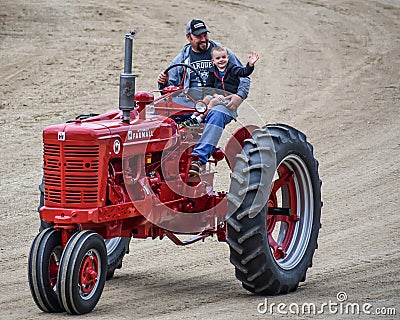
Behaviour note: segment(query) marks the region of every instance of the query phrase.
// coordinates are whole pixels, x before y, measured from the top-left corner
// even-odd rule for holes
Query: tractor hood
[[[171,119],[160,116],[155,116],[150,119],[144,119],[134,118],[130,124],[124,123],[120,118],[112,119],[104,119],[98,120],[94,119],[80,120],[74,121],[70,123],[54,125],[45,128],[43,132],[43,142],[53,141],[64,142],[92,142],[118,138],[122,143],[126,143],[130,145],[140,144],[146,142],[159,142],[171,139],[175,140],[179,134],[176,123]]]
[[[102,124],[104,123],[82,122],[72,122],[74,123],[69,123],[50,126],[44,129],[43,134],[43,140],[46,141],[50,140],[67,141],[91,141],[100,139],[105,136],[110,136],[110,130],[107,125]]]

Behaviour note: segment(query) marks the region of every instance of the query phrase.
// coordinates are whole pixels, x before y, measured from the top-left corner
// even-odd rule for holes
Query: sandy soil
[[[306,281],[293,294],[268,298],[268,303],[298,304],[338,302],[336,295],[345,291],[348,303],[371,304],[374,315],[349,315],[325,311],[319,318],[366,319],[398,318],[400,313],[400,222],[399,215],[400,165],[400,1],[388,0],[366,1],[327,1],[323,0],[269,1],[208,0],[198,1],[177,0],[167,4],[159,0],[38,1],[2,0],[0,12],[0,124],[1,147],[0,188],[0,319],[63,319],[66,314],[54,315],[41,313],[32,300],[27,281],[27,258],[30,246],[38,228],[36,209],[38,201],[38,186],[41,176],[41,132],[47,125],[64,122],[81,113],[106,111],[117,107],[119,75],[123,68],[123,36],[134,27],[139,31],[135,41],[134,68],[139,77],[136,90],[154,89],[157,73],[166,67],[177,51],[185,43],[184,26],[190,17],[202,18],[207,22],[212,38],[222,42],[245,61],[250,50],[258,51],[261,58],[252,77],[252,88],[247,102],[258,111],[265,122],[284,122],[304,131],[313,145],[320,164],[324,205],[318,250]],[[117,271],[115,279],[109,281],[95,310],[83,318],[104,319],[265,319],[272,315],[258,313],[257,307],[265,298],[248,294],[235,278],[227,245],[210,239],[187,247],[177,247],[167,240],[132,240],[131,254],[126,257],[123,269]],[[390,313],[396,308],[397,315],[378,316],[377,312]],[[276,317],[289,318],[295,315],[279,315],[275,312]],[[301,318],[312,317],[300,313]]]

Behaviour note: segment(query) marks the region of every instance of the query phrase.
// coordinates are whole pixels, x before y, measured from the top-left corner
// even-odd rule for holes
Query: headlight
[[[207,106],[203,101],[199,100],[200,101],[196,101],[195,106],[195,110],[201,114],[204,114],[207,110]]]

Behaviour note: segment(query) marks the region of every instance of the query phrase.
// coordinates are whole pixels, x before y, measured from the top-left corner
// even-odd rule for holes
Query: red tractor
[[[188,174],[193,147],[202,133],[202,128],[182,128],[178,125],[194,109],[204,112],[204,104],[195,100],[180,87],[166,87],[156,100],[152,92],[135,92],[135,77],[132,73],[132,46],[134,31],[125,36],[125,56],[124,71],[120,77],[119,110],[113,110],[101,115],[80,116],[68,123],[47,127],[43,132],[43,165],[44,175],[41,193],[40,215],[42,226],[30,249],[28,274],[31,293],[36,304],[44,312],[67,312],[71,314],[89,313],[98,303],[106,280],[112,277],[116,269],[122,267],[122,259],[128,251],[131,238],[168,238],[178,245],[186,245],[216,235],[217,239],[230,245],[230,262],[234,265],[236,276],[246,290],[260,295],[274,295],[294,291],[305,278],[317,246],[321,211],[321,183],[318,173],[318,163],[313,154],[313,149],[303,133],[287,125],[279,124],[267,125],[260,128],[253,125],[243,126],[232,135],[224,150],[217,147],[208,165],[197,178]],[[213,165],[226,160],[231,170],[229,192],[215,190]]]

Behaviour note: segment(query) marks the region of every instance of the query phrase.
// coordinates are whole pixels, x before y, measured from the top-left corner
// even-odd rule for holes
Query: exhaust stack
[[[135,91],[135,81],[136,75],[132,74],[132,57],[133,39],[136,33],[134,28],[130,33],[125,35],[125,49],[124,68],[124,72],[120,74],[120,81],[119,104],[119,109],[123,111],[123,122],[130,124],[130,112],[134,109],[135,105],[134,99]]]

